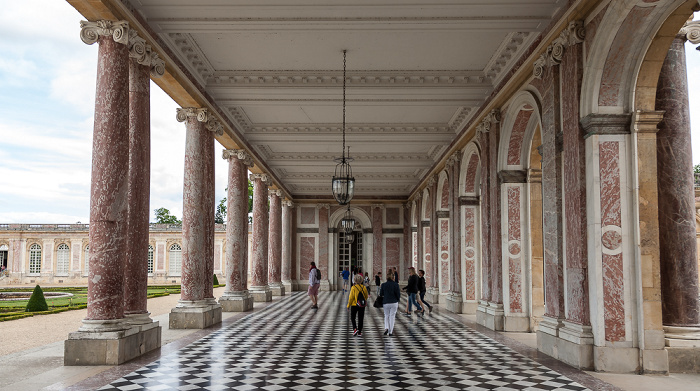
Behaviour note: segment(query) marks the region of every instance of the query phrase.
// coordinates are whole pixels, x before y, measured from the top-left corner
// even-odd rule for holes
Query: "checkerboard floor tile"
[[[235,323],[133,372],[105,386],[102,390],[282,390],[416,390],[586,390],[583,386],[474,331],[451,318],[440,315],[437,311],[425,316],[397,314],[394,336],[383,336],[383,310],[366,307],[363,336],[353,338],[349,314],[345,307],[348,297],[341,292],[322,292],[319,297],[319,310],[313,310],[305,293],[296,293],[259,311],[254,312]]]

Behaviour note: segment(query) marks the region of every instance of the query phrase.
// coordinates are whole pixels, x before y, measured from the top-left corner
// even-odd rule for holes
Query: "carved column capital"
[[[290,208],[294,207],[294,203],[290,200],[283,200],[282,203],[283,206],[290,207]]]
[[[700,21],[690,21],[690,20],[684,24],[679,33],[680,35],[684,35],[687,40],[696,45],[700,43]],[[700,51],[700,45],[695,49]]]
[[[560,34],[545,50],[534,63],[533,72],[533,77],[540,79],[544,73],[545,68],[560,64],[564,53],[567,47],[583,42],[585,38],[585,30],[583,20],[571,21],[568,26]]]
[[[136,30],[129,30],[128,34],[129,38],[128,43],[130,58],[135,58],[139,64],[149,67],[152,77],[158,77],[163,76],[165,71],[165,65],[163,60],[159,58],[158,54],[152,51],[152,47],[146,43],[145,39],[139,36]]]
[[[257,174],[253,173],[255,174],[250,174],[249,178],[251,181],[255,181],[256,179],[260,179],[262,183],[269,186],[270,182],[271,182],[269,176],[266,174]]]
[[[270,197],[274,196],[281,197],[282,195],[282,191],[278,189],[272,189],[271,191],[270,189],[268,193]]]
[[[484,117],[477,127],[477,131],[481,133],[488,133],[491,127],[491,123],[499,123],[501,117],[499,109],[493,109]]]
[[[427,187],[431,187],[437,182],[435,176],[433,176],[429,178],[426,184]]]
[[[128,45],[129,39],[129,25],[127,21],[118,21],[100,20],[95,22],[83,21],[80,22],[81,29],[80,33],[80,37],[83,42],[89,45],[96,43],[100,36],[111,36],[115,42]]]
[[[208,120],[206,125],[207,129],[213,132],[217,135],[219,136],[223,136],[224,132],[224,127],[222,123],[215,117],[214,116],[210,116]]]
[[[330,209],[330,204],[316,204],[316,209]]]
[[[238,150],[234,149],[229,150],[223,150],[222,157],[226,160],[236,158],[243,161],[243,164],[251,168],[254,164],[252,159],[250,155],[243,149]]]
[[[449,167],[454,166],[452,165],[458,164],[461,160],[461,154],[458,152],[456,152],[449,156],[449,157],[447,160],[446,165]]]
[[[384,210],[385,209],[385,205],[383,204],[372,204],[372,209],[377,208]]]
[[[208,120],[208,114],[206,108],[199,108],[189,107],[187,108],[177,108],[176,118],[178,122],[184,122],[189,118],[194,117],[200,122],[206,123]]]

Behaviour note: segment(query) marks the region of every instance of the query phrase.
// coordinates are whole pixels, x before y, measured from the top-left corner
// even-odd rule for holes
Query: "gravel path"
[[[4,322],[0,322],[0,356],[2,356],[67,339],[69,333],[77,331],[87,314],[87,309],[82,309],[46,315],[41,315]],[[168,313],[177,303],[180,297],[179,293],[167,296],[148,299],[148,309],[153,317]],[[225,287],[214,288],[214,296],[219,297],[224,293]]]

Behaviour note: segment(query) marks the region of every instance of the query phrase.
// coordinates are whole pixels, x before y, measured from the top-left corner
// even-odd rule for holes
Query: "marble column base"
[[[169,316],[169,329],[203,329],[222,322],[222,309],[221,305],[211,303],[206,299],[199,301],[179,301],[177,307],[173,308]]]
[[[219,299],[219,303],[221,306],[223,312],[244,312],[253,310],[253,306],[254,300],[248,291],[242,291],[240,292],[225,292]]]
[[[462,303],[462,313],[465,314],[476,314],[478,306],[478,301],[474,300],[468,300]]]
[[[700,327],[687,327],[663,326],[665,339],[665,345],[669,347],[700,348]]]
[[[634,347],[621,347],[599,346],[593,346],[593,358],[595,371],[600,372],[625,373],[640,373],[639,353],[639,349]]]
[[[117,331],[79,331],[71,333],[64,344],[64,366],[101,365],[119,365],[160,347],[161,347],[161,328],[158,321],[144,324]]]
[[[320,284],[319,291],[331,291],[331,285],[329,281],[327,280],[321,280]]]
[[[286,292],[290,292],[290,293],[294,291],[293,287],[294,287],[293,281],[289,280],[290,281],[282,281],[282,286],[284,287],[285,291]]]
[[[269,285],[269,286],[272,293],[272,296],[277,296],[277,297],[281,296],[285,296],[285,288],[283,284],[281,283],[273,283]]]
[[[504,331],[504,313],[502,304],[480,301],[477,310],[477,323],[492,330],[499,331]]]
[[[517,314],[504,315],[504,326],[503,330],[509,332],[530,332],[530,318],[524,314],[517,313]]]
[[[272,301],[272,292],[269,286],[265,285],[266,286],[251,286],[249,290],[250,295],[252,296],[255,302],[267,302]]]
[[[462,313],[462,299],[461,294],[456,293],[452,293],[445,296],[445,304],[447,311],[454,313]]]
[[[440,302],[440,296],[439,289],[435,287],[430,287],[425,290],[427,291],[426,292],[425,297],[428,302],[432,304],[439,304]]]

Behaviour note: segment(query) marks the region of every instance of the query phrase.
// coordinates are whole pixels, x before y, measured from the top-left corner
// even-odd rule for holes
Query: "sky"
[[[0,21],[0,223],[8,223],[88,223],[91,164],[91,150],[98,44],[86,45],[79,38],[79,21],[85,19],[64,0],[24,0],[3,3]],[[150,199],[151,221],[155,221],[153,210],[164,206],[180,219],[182,215],[182,198],[184,165],[185,125],[176,121],[175,116],[178,105],[151,81],[151,190]],[[686,48],[690,99],[691,127],[700,128],[700,53],[689,43]],[[223,147],[216,143],[216,201],[225,197],[227,162],[220,158]],[[700,164],[700,134],[693,133],[693,163]]]

